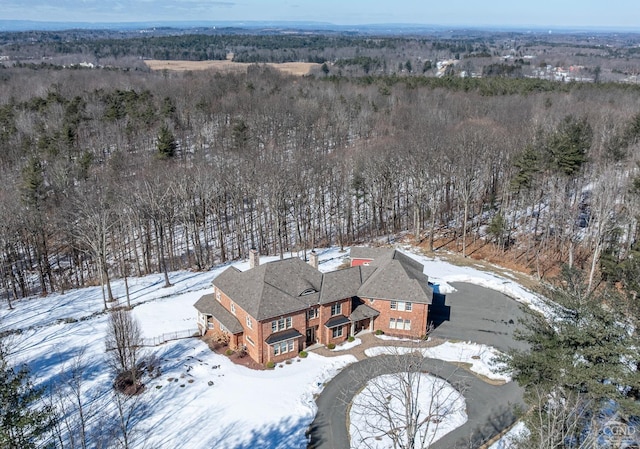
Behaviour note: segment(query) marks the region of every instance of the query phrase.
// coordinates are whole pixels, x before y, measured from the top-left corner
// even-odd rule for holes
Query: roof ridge
[[[325,277],[327,273],[322,273],[321,271],[321,276],[320,289],[318,297],[318,303],[321,304],[323,300],[324,295]]]
[[[376,276],[376,274],[380,272],[380,270],[381,266],[369,266],[373,268],[373,271],[363,283],[361,277],[361,283],[359,289],[358,287],[358,292],[369,284],[373,282]],[[362,276],[362,268],[360,272]]]

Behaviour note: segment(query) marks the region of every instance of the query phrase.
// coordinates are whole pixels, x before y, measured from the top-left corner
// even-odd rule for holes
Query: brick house
[[[420,337],[426,333],[428,308],[433,292],[423,271],[423,265],[400,252],[392,249],[355,247],[351,249],[351,267],[327,273],[318,272],[318,255],[312,251],[309,264],[296,257],[260,265],[258,253],[253,250],[250,255],[250,269],[243,272],[231,266],[213,280],[213,293],[201,297],[194,305],[198,312],[198,324],[202,333],[216,331],[228,334],[231,347],[244,347],[250,357],[258,363],[277,362],[293,357],[300,351],[313,344],[340,343],[361,330],[381,330],[390,335]]]

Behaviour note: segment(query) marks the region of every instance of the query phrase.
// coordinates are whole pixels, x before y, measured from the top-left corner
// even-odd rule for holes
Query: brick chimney
[[[259,266],[259,255],[258,251],[254,248],[252,248],[249,252],[249,265],[250,269]]]
[[[317,270],[319,265],[319,257],[315,250],[312,250],[309,257],[309,264],[314,268]]]

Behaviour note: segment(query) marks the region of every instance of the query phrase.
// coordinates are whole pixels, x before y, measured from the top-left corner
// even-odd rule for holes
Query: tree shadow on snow
[[[175,449],[186,449],[192,447],[195,439],[200,445],[204,444],[208,447],[217,448],[250,449],[287,449],[298,448],[302,449],[307,447],[307,441],[305,434],[308,424],[308,420],[286,418],[278,423],[263,426],[259,429],[247,430],[245,423],[239,423],[223,427],[217,426],[214,412],[211,420],[205,423],[195,421],[191,423],[181,423],[178,430],[165,440],[157,443],[164,447],[171,447]]]
[[[306,448],[307,442],[305,435],[309,424],[307,420],[290,418],[286,418],[278,423],[265,426],[257,430],[251,430],[249,438],[235,448],[239,449],[252,449],[256,448],[273,449]],[[241,427],[236,430],[241,431]]]

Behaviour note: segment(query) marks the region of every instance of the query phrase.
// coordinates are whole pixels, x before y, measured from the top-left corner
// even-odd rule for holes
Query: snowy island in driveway
[[[258,253],[254,250],[250,253],[250,269],[243,271],[230,267],[213,280],[213,293],[201,297],[194,305],[198,312],[198,325],[202,334],[219,333],[226,335],[232,347],[241,348],[257,363],[278,362],[295,356],[302,350],[314,344],[336,344],[365,329],[403,337],[421,337],[426,334],[428,309],[433,294],[422,264],[397,250],[385,248],[352,247],[351,252],[351,264],[349,268],[323,273],[318,270],[318,255],[312,251],[309,263],[293,257],[260,265]]]

